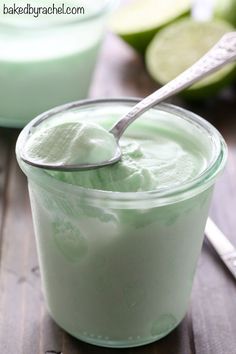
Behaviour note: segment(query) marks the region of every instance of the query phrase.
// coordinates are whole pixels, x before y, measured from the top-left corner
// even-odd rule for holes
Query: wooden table
[[[0,129],[0,243],[1,247],[0,266],[0,354],[47,354],[54,353],[67,354],[118,353],[119,350],[100,348],[83,343],[71,337],[58,327],[49,316],[45,308],[41,291],[40,278],[29,203],[26,180],[17,165],[14,152],[15,141],[19,131],[7,129]],[[187,315],[178,328],[165,338],[153,344],[138,348],[120,350],[120,353],[136,354],[236,354],[236,282],[223,265],[209,244],[205,241],[196,274],[189,311]],[[217,183],[211,211],[212,217],[229,238],[236,246],[236,90],[234,86],[231,91],[226,91],[219,99],[213,99],[203,103],[192,105],[191,109],[209,119],[221,132],[227,141],[229,149],[229,157],[226,169],[222,177]],[[142,59],[116,38],[110,35],[105,42],[98,64],[91,93],[91,97],[128,96],[143,96],[148,94],[157,87],[155,83],[149,78],[144,68]]]

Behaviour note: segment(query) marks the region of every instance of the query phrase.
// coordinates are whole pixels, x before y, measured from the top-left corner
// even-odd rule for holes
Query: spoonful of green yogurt
[[[97,168],[113,164],[121,160],[122,154],[119,141],[128,126],[145,112],[159,103],[177,93],[208,75],[219,69],[226,64],[236,59],[236,32],[231,32],[226,34],[217,42],[215,46],[193,65],[164,86],[138,103],[115,124],[110,131],[94,123],[86,122],[64,122],[56,126],[52,126],[48,125],[47,129],[40,129],[40,124],[50,117],[45,114],[42,119],[37,119],[35,124],[32,124],[28,133],[29,135],[21,154],[22,160],[31,165],[45,169],[63,171],[73,171],[91,169]]]
[[[117,143],[114,135],[102,127],[91,122],[82,122],[78,121],[74,122],[67,122],[65,121],[57,125],[42,129],[36,129],[35,131],[26,142],[25,146],[25,150],[27,154],[27,161],[24,157],[24,161],[36,166],[54,170],[67,170],[74,171],[80,169],[87,169],[94,168],[98,164],[103,166],[110,163],[117,162],[120,158],[121,152],[119,148],[117,150]]]

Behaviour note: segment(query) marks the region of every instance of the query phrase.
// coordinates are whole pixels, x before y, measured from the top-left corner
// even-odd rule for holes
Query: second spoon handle
[[[210,218],[208,218],[205,230],[205,234],[208,239],[218,254],[222,261],[226,266],[234,277],[235,279],[236,277],[236,250],[234,246],[222,232],[214,223]]]
[[[119,140],[126,129],[132,122],[150,108],[180,91],[219,69],[226,64],[235,60],[236,58],[236,32],[231,32],[226,34],[217,42],[215,46],[211,49],[193,65],[167,84],[144,99],[137,104],[114,125],[110,132]]]

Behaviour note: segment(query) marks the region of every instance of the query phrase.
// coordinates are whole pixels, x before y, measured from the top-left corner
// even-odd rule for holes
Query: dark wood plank
[[[1,241],[2,234],[3,223],[5,207],[6,196],[7,182],[9,170],[8,162],[9,158],[9,145],[10,143],[8,139],[8,133],[7,135],[5,129],[1,129],[0,132],[0,239]]]
[[[194,340],[196,354],[200,354],[204,353],[211,354],[221,354],[225,353],[236,354],[236,349],[235,331],[236,325],[235,311],[236,305],[235,293],[236,289],[235,281],[228,273],[228,272],[219,261],[218,257],[208,244],[204,245],[202,254],[200,260],[191,303]]]
[[[7,129],[2,129],[1,127],[0,132],[0,328],[4,325],[5,319],[3,315],[4,306],[3,305],[3,298],[7,293],[3,279],[2,274],[3,276],[3,260],[5,251],[5,247],[3,245],[3,235],[5,227],[5,221],[7,201],[7,192],[9,183],[8,183],[10,171],[9,161],[10,159],[10,151],[12,144],[12,133]]]
[[[221,262],[209,243],[205,242],[199,264],[195,285],[193,290],[192,311],[192,317],[195,345],[197,354],[207,353],[211,354],[236,353],[236,340],[235,336],[236,324],[236,317],[234,316],[236,307],[236,283],[234,279]],[[226,137],[229,148],[229,157],[225,172],[219,180],[216,185],[211,212],[212,217],[231,241],[236,245],[236,236],[235,232],[236,226],[235,212],[236,208],[236,190],[235,186],[236,176],[236,130],[231,129]],[[222,129],[223,135],[226,131]]]
[[[3,353],[20,353],[24,351],[25,354],[31,353],[25,349],[27,343],[34,342],[34,346],[38,346],[39,340],[36,333],[34,333],[32,324],[37,323],[39,318],[41,298],[38,276],[33,270],[37,265],[37,261],[33,236],[31,217],[29,206],[27,188],[25,179],[18,169],[12,148],[11,153],[8,188],[7,188],[4,225],[2,240],[1,269],[1,276],[0,276],[2,288],[0,303],[2,320],[0,324],[0,344],[4,348]]]

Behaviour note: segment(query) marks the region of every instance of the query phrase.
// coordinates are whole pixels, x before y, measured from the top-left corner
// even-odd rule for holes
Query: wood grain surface
[[[95,347],[81,342],[71,337],[58,327],[49,316],[45,308],[41,291],[40,276],[36,252],[26,180],[16,163],[14,151],[15,143],[19,131],[1,128],[0,133],[0,272],[0,354],[106,354],[110,353],[139,354],[236,354],[236,282],[227,271],[209,244],[204,243],[196,274],[188,313],[178,328],[162,340],[144,347],[118,350]],[[225,172],[217,183],[211,210],[211,214],[214,220],[236,246],[236,87],[224,91],[219,97],[187,107],[207,118],[221,131],[229,147],[229,157]],[[158,86],[147,76],[142,58],[135,54],[130,48],[110,34],[104,44],[97,67],[90,95],[92,97],[133,96],[142,97],[152,92]],[[184,104],[178,99],[173,100],[180,104]]]

